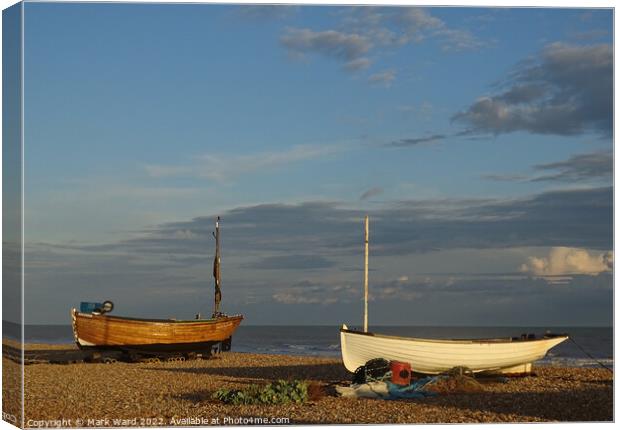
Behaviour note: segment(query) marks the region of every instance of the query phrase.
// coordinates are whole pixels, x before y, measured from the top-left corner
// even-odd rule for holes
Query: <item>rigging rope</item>
[[[597,363],[602,367],[609,371],[609,372],[613,374],[613,370],[605,365],[597,359],[595,358],[590,354],[583,348],[571,337],[568,338],[586,355]]]

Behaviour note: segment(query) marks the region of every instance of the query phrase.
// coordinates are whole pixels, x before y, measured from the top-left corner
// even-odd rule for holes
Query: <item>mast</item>
[[[220,217],[218,216],[215,223],[216,229],[214,235],[216,243],[216,247],[214,260],[213,267],[213,274],[215,282],[214,310],[213,315],[214,318],[218,316],[220,313],[219,309],[221,300],[221,291],[220,284],[221,286],[220,267],[220,232],[219,227]]]
[[[369,217],[365,215],[365,243],[364,266],[364,332],[368,332],[368,267],[369,245]]]

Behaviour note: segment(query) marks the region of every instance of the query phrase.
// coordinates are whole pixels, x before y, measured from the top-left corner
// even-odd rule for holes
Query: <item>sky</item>
[[[611,325],[613,317],[613,192],[613,110],[612,11],[608,9],[358,7],[113,4],[51,4],[26,2],[24,23],[25,321],[32,324],[68,324],[70,308],[82,301],[113,300],[117,315],[164,318],[210,314],[213,296],[212,266],[214,218],[221,215],[223,311],[245,314],[245,324],[361,324],[363,305],[363,217],[370,216],[370,325]]]

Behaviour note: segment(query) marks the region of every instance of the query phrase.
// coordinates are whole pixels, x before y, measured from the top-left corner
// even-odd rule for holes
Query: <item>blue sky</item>
[[[612,10],[577,9],[302,7],[27,3],[25,9],[25,190],[27,323],[65,323],[68,308],[83,300],[113,299],[119,313],[146,316],[186,316],[211,310],[212,217],[222,215],[224,309],[246,314],[248,324],[336,323],[360,320],[362,215],[370,213],[373,240],[371,248],[371,324],[517,324],[566,324],[611,324],[612,275]]]

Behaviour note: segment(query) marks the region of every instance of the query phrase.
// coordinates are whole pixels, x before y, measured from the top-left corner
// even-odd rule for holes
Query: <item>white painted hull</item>
[[[351,373],[371,359],[380,358],[410,363],[413,371],[426,374],[438,374],[459,366],[466,367],[475,372],[528,373],[531,369],[531,363],[544,357],[551,348],[568,339],[568,335],[532,340],[491,339],[487,340],[442,340],[398,337],[351,331],[344,324],[341,330],[341,348],[344,365]]]

